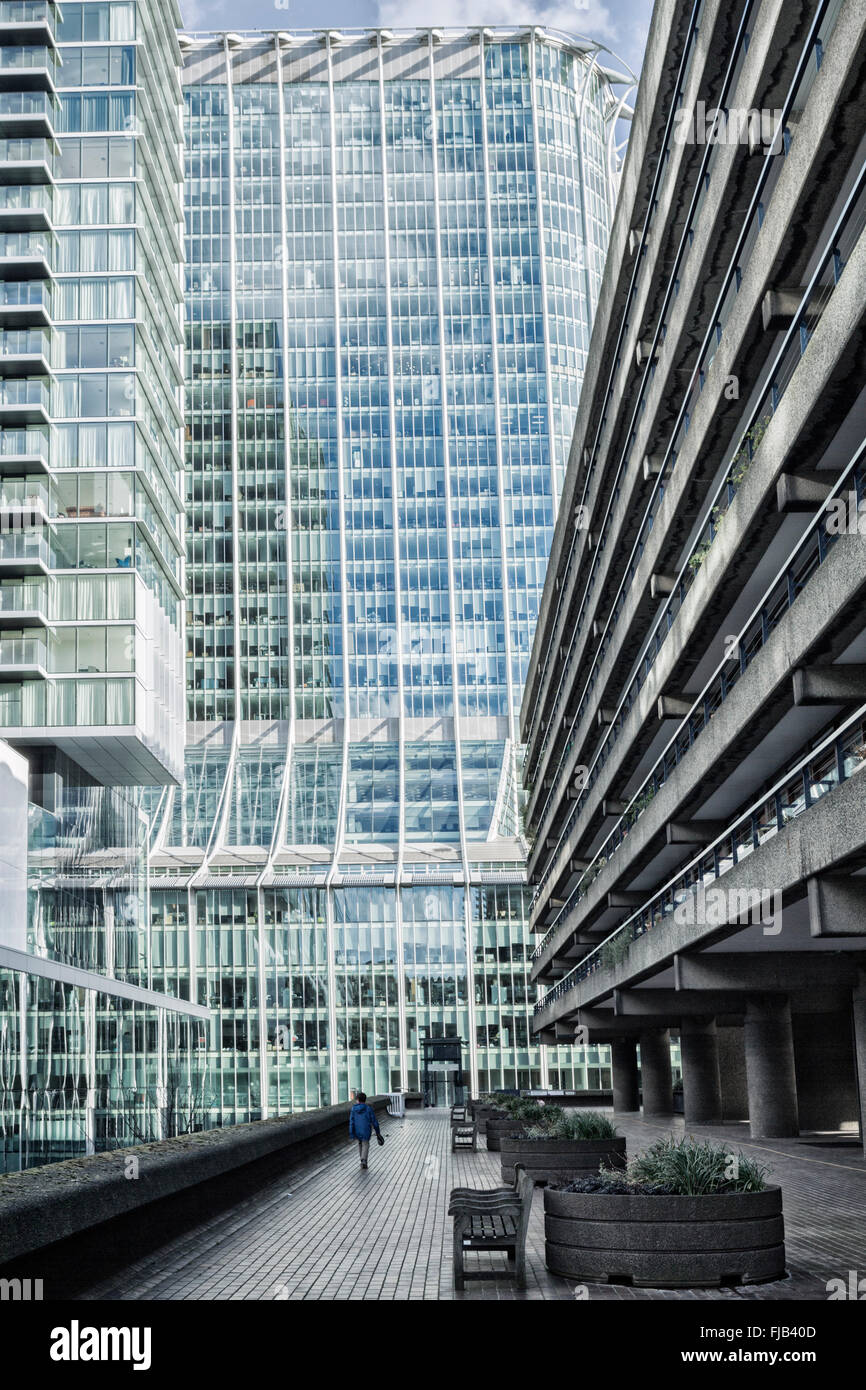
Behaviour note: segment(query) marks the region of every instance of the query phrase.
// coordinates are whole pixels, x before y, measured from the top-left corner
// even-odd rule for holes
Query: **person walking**
[[[349,1116],[349,1135],[358,1141],[361,1168],[366,1170],[368,1166],[368,1157],[371,1134],[375,1131],[379,1145],[384,1143],[376,1115],[372,1107],[368,1104],[366,1094],[359,1090]]]

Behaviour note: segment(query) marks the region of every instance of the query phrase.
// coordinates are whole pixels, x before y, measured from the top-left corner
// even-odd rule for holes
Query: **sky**
[[[395,27],[489,25],[510,26],[540,24],[591,37],[607,45],[638,73],[652,10],[652,0],[180,0],[185,27],[190,31],[227,28],[248,29],[369,27],[380,25]]]

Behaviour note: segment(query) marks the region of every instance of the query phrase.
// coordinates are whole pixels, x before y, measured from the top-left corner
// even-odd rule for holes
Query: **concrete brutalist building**
[[[626,1112],[639,1106],[639,1058],[645,1114],[673,1111],[671,1044],[679,1040],[686,1125],[749,1119],[753,1138],[863,1127],[866,1094],[866,522],[864,499],[864,279],[866,7],[860,3],[675,3],[656,5],[522,709],[534,930],[533,979],[545,987],[533,1023],[541,1041],[611,1042],[615,1106]]]

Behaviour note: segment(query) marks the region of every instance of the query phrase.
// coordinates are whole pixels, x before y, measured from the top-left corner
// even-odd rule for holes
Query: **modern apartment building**
[[[644,1111],[665,1114],[672,1109],[670,1041],[680,1038],[686,1123],[749,1119],[753,1137],[866,1127],[866,996],[863,976],[866,848],[866,556],[864,420],[866,145],[862,98],[866,51],[866,14],[851,0],[678,1],[655,10],[521,715],[534,898],[532,978],[546,989],[534,1010],[537,1038],[611,1043],[616,1107],[637,1109],[639,1048]]]
[[[529,1035],[533,995],[526,959],[525,845],[520,833],[518,711],[602,271],[616,184],[616,118],[628,114],[629,74],[598,45],[544,30],[430,30],[182,35],[187,157],[187,760],[183,788],[165,788],[154,809],[151,845],[151,927],[165,954],[157,979],[165,991],[192,997],[213,1011],[207,1066],[213,1112],[223,1124],[346,1098],[353,1086],[372,1092],[422,1085],[424,1038],[461,1038],[464,1081],[474,1087],[602,1084],[606,1057],[596,1049],[552,1048],[547,1067]],[[441,1060],[430,1076],[430,1099],[448,1100],[457,1077]]]
[[[153,989],[154,958],[147,909],[147,821],[141,787],[172,783],[183,772],[184,542],[182,471],[182,138],[176,6],[168,0],[54,4],[49,0],[0,0],[0,842],[0,1170],[170,1134],[199,1120],[199,1030],[208,1010]]]

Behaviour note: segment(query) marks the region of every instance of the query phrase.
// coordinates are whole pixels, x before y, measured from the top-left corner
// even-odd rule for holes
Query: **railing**
[[[48,656],[46,643],[37,639],[27,638],[0,638],[0,666],[28,666],[37,665],[47,669]]]
[[[53,196],[50,188],[43,184],[27,184],[23,185],[0,185],[0,212],[41,211],[50,217],[53,210]],[[0,93],[0,114],[2,114],[4,93]]]
[[[0,331],[0,357],[41,356],[48,360],[50,356],[50,336],[45,330],[37,329],[25,329],[23,330]]]
[[[30,117],[43,118],[53,127],[59,115],[60,107],[58,98],[50,93],[42,91],[26,91],[0,92],[0,118],[19,117]]]
[[[605,759],[622,732],[624,721],[648,676],[740,485],[745,479],[771,417],[775,413],[845,268],[847,251],[854,247],[866,223],[866,164],[865,160],[803,296],[799,313],[794,318],[766,374],[763,388],[722,481],[707,508],[706,519],[682,566],[673,591],[656,620],[640,668],[620,702],[579,797],[575,801],[532,899],[535,905],[554,870],[558,854],[576,820],[602,754]],[[577,729],[599,677],[599,667],[612,642],[614,630],[622,612],[653,524],[655,502],[651,502],[635,544],[602,638],[561,755],[560,765],[575,744]],[[561,769],[538,817],[539,825],[548,813],[561,776]]]
[[[734,647],[736,654],[724,659],[694,701],[692,708],[649,774],[632,797],[628,807],[567,899],[532,958],[537,960],[550,944],[563,919],[581,901],[592,882],[619,849],[636,822],[728,697],[752,659],[764,645],[818,568],[825,562],[838,538],[837,534],[827,534],[823,508],[815,517],[738,635]],[[865,440],[829,495],[843,498],[853,489],[859,502],[866,494]],[[596,779],[608,757],[605,753],[605,758],[594,766]]]
[[[38,531],[0,534],[0,562],[39,562],[49,569],[55,567],[55,558],[46,538]]]
[[[47,138],[0,138],[0,163],[32,163],[39,162],[50,163],[53,152],[53,142]],[[2,58],[3,49],[0,49],[0,58]]]
[[[0,259],[41,258],[48,260],[53,252],[53,247],[50,239],[44,234],[39,233],[31,234],[14,232],[0,236]]]
[[[25,378],[18,380],[8,380],[0,383],[0,405],[42,405],[47,412],[49,408],[50,393],[43,379],[39,378]]]
[[[42,307],[49,312],[51,305],[51,292],[49,287],[41,281],[15,281],[7,283],[0,283],[0,307]]]
[[[537,1002],[533,1011],[537,1014],[599,970],[623,962],[633,941],[660,925],[708,883],[715,882],[842,783],[866,769],[866,705],[814,749],[734,822],[715,840],[586,957]]]
[[[48,606],[48,593],[46,585],[41,583],[29,584],[0,584],[0,613],[37,614],[47,616]]]
[[[0,432],[0,472],[2,472],[2,457],[37,457],[47,463],[50,457],[50,439],[47,431],[38,428],[26,429],[2,428]]]
[[[740,262],[751,249],[765,215],[765,202],[778,165],[772,144],[768,149],[745,221],[707,328],[698,362],[691,376],[647,512],[651,526],[653,510],[664,495],[665,484],[687,432],[691,413],[703,386],[704,375],[714,357],[738,290],[741,276]],[[620,495],[637,427],[654,374],[651,360],[646,368],[628,429],[629,442],[623,452],[590,568],[576,623],[573,627],[568,651],[560,665],[560,675],[551,710],[558,708],[565,678],[584,622],[588,600],[594,586],[616,503]],[[799,97],[801,106],[814,75],[808,67],[811,60],[817,65],[839,9],[826,0],[817,9],[783,107],[780,128],[785,130],[784,154],[788,151],[791,137],[786,128],[788,115]],[[709,166],[718,147],[714,144],[707,147],[696,183],[692,203],[669,280],[664,304],[657,315],[658,325],[652,343],[653,352],[662,340],[662,325],[674,296],[681,266],[692,246],[693,234],[709,183]],[[586,510],[590,483],[595,471],[600,441],[607,418],[606,412],[599,424],[584,485],[581,507]],[[741,57],[739,47],[743,42],[747,15],[744,11],[725,81],[726,92]],[[537,753],[531,748],[532,762],[530,772],[534,771],[555,734],[557,722],[551,715],[548,731]],[[572,568],[581,531],[575,527],[565,573]],[[551,639],[544,667],[545,673],[557,647]],[[829,8],[832,15],[825,31],[820,29]],[[527,735],[531,747],[533,720]],[[614,367],[611,372],[608,394],[612,388]],[[538,821],[547,813],[548,799]]]
[[[27,23],[28,24],[45,22],[53,26],[57,18],[57,6],[49,0],[0,0],[0,25],[5,24]]]
[[[48,47],[28,45],[30,46],[0,46],[0,70],[23,71],[46,68],[55,74],[58,60],[54,51]]]

